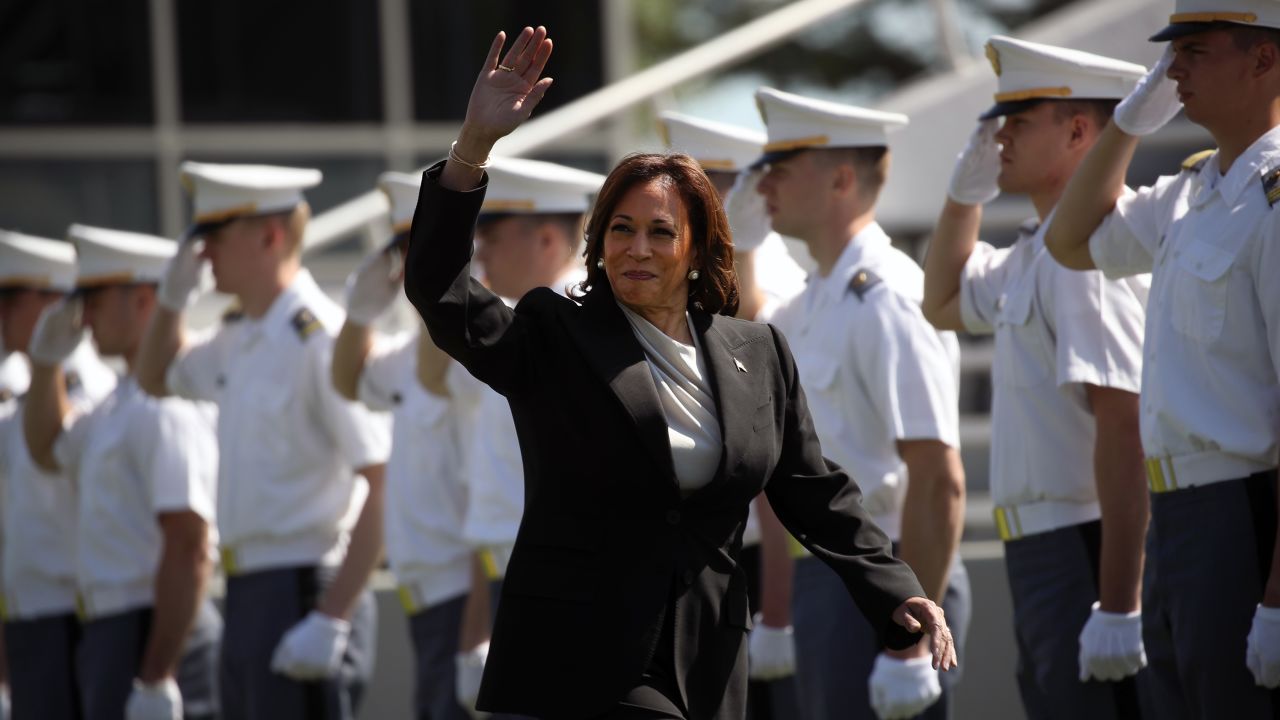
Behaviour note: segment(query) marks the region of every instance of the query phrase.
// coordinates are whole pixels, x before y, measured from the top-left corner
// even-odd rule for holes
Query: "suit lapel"
[[[677,488],[670,447],[667,424],[643,350],[634,337],[632,329],[611,295],[605,288],[599,288],[583,299],[583,313],[587,320],[582,326],[574,325],[571,332],[583,349],[583,355],[596,373],[611,389],[636,425],[642,445],[655,461],[672,489]]]
[[[757,386],[765,379],[751,373],[752,368],[732,353],[733,343],[721,330],[713,317],[703,312],[692,312],[691,317],[702,348],[705,353],[710,382],[716,402],[724,449],[716,477],[704,490],[720,483],[731,474],[754,436],[751,420],[754,412]]]

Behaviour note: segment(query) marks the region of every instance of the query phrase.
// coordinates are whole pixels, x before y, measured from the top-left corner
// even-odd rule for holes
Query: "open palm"
[[[508,134],[528,118],[552,83],[552,78],[539,78],[552,52],[552,44],[544,27],[535,28],[525,27],[500,62],[498,58],[506,39],[505,32],[499,32],[492,42],[488,55],[474,86],[468,105],[465,122],[466,130],[491,143]]]

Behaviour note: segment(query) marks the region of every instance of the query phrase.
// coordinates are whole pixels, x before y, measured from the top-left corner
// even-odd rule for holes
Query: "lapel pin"
[[[736,367],[739,372],[746,373],[748,372],[745,366],[735,356],[734,361]]]

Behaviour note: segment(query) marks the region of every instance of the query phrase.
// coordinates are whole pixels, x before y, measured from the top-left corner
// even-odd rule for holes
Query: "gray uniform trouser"
[[[409,622],[416,660],[415,709],[417,720],[470,720],[470,716],[458,703],[456,697],[456,666],[455,657],[459,649],[459,634],[467,598],[463,595],[436,604],[409,617]]]
[[[1258,688],[1245,662],[1247,637],[1270,570],[1276,534],[1277,510],[1277,476],[1274,470],[1247,478],[1152,495],[1143,598],[1144,641],[1149,662],[1150,688],[1142,697],[1160,720],[1227,718],[1238,719],[1280,718],[1280,691]]]
[[[4,640],[9,669],[9,683],[11,703],[11,719],[16,720],[77,720],[82,717],[75,668],[75,652],[80,640],[79,622],[73,612],[34,619],[5,621]]]
[[[1024,707],[1029,720],[1120,720],[1139,716],[1136,683],[1145,682],[1145,674],[1119,682],[1091,681],[1083,684],[1079,679],[1079,635],[1090,615],[1092,605],[1098,598],[1098,566],[1100,555],[1101,522],[1094,521],[1005,542],[1005,561],[1012,599],[1016,645],[1018,652],[1016,678]]]
[[[877,656],[882,650],[875,632],[853,601],[846,586],[832,570],[815,557],[804,557],[796,561],[792,612],[796,653],[796,685],[801,715],[804,720],[840,720],[861,719],[876,720],[870,705],[868,680]],[[971,608],[971,598],[968,575],[963,563],[956,557],[942,604],[962,664]],[[918,717],[940,720],[948,717],[951,694],[960,677],[958,668],[939,675],[943,690],[942,698]]]
[[[364,688],[372,674],[375,652],[376,610],[372,594],[365,590],[350,620],[351,630],[339,675],[330,679],[302,682],[271,671],[270,662],[283,635],[315,608],[319,597],[335,576],[337,568],[308,566],[250,572],[228,577],[225,604],[225,628],[219,678],[223,720],[353,720]]]
[[[125,707],[144,658],[153,618],[152,608],[124,612],[87,621],[82,628],[82,640],[77,653],[77,668],[85,720],[123,720]],[[217,716],[216,665],[223,622],[212,602],[206,600],[200,609],[194,625],[187,638],[176,676],[183,700],[185,718],[212,718]]]

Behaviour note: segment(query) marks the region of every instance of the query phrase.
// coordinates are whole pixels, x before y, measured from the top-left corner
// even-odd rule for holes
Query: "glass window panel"
[[[378,3],[373,0],[218,0],[214,2],[177,2],[183,119],[190,122],[361,122],[381,120],[381,73],[378,31]]]
[[[155,233],[159,231],[155,165],[149,160],[57,160],[0,158],[0,227],[47,237],[63,237],[68,226],[74,222],[140,232]]]
[[[103,123],[146,123],[152,120],[149,13],[147,0],[6,0],[0,3],[0,124]]]
[[[416,117],[422,121],[461,120],[479,67],[496,32],[505,29],[510,38],[526,25],[545,24],[554,39],[560,37],[545,74],[555,77],[555,85],[540,105],[538,112],[545,113],[599,88],[603,81],[602,35],[600,2],[579,0],[544,0],[535,3],[518,0],[474,0],[470,2],[441,2],[437,0],[409,0]]]

